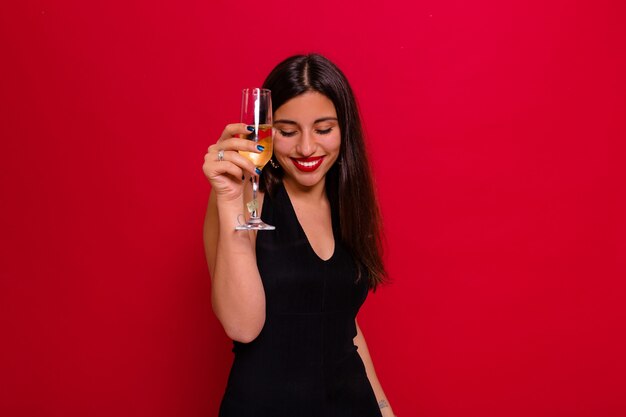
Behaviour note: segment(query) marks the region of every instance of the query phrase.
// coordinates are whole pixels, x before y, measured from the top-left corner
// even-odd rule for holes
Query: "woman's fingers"
[[[226,139],[234,137],[238,135],[246,135],[251,133],[251,131],[247,129],[247,125],[243,123],[237,123],[233,124],[230,124],[226,126],[219,139],[218,142]]]
[[[218,167],[213,169],[205,163],[204,168],[205,174],[209,180],[214,179],[222,175],[229,175],[234,178],[238,178],[240,179],[243,175],[243,170],[238,166],[232,163],[223,163]]]
[[[219,180],[220,176],[228,176],[241,179],[245,170],[230,161],[215,161],[215,155],[208,153],[205,156],[205,160],[203,166],[203,172],[209,181]]]
[[[240,170],[244,170],[249,172],[252,174],[258,174],[256,171],[256,166],[247,158],[242,155],[237,151],[231,150],[223,150],[223,156],[221,160],[219,160],[219,154],[220,150],[215,151],[207,153],[207,158],[211,159],[212,157],[215,162],[215,168],[218,170],[224,166],[231,165],[236,165]]]
[[[227,125],[218,141],[209,147],[205,156],[203,168],[206,177],[211,181],[219,180],[220,175],[230,176],[234,178],[241,178],[244,172],[248,172],[254,175],[259,174],[255,165],[247,158],[243,156],[240,152],[248,152],[259,153],[263,151],[263,147],[255,142],[244,138],[251,133],[245,124],[239,123]]]
[[[259,147],[258,143],[251,140],[241,138],[231,137],[233,138],[221,139],[216,143],[212,145],[207,149],[210,154],[212,151],[216,152],[220,150],[229,151],[236,151],[255,152],[259,153],[264,149]]]

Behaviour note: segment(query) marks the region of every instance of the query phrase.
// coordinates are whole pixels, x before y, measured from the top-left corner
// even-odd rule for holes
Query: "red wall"
[[[394,282],[370,297],[359,319],[388,396],[398,416],[467,417],[606,417],[626,415],[625,207],[623,139],[626,108],[624,42],[625,7],[622,1],[388,1],[372,5],[323,0],[312,3],[278,2],[29,1],[0,6],[1,63],[0,243],[0,416],[164,416],[215,416],[231,360],[230,345],[209,307],[209,282],[201,243],[201,228],[209,187],[200,170],[204,153],[227,122],[238,120],[239,88],[261,83],[266,73],[284,56],[318,50],[337,62],[351,79],[364,115],[386,227],[388,267]]]

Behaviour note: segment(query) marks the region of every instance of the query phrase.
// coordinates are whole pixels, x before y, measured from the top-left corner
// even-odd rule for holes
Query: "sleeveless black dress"
[[[335,250],[331,258],[325,261],[318,257],[311,247],[299,222],[284,186],[280,185],[274,197],[265,194],[261,219],[276,226],[276,230],[258,232],[256,246],[257,261],[266,296],[266,320],[262,331],[254,341],[246,344],[234,342],[234,360],[219,413],[219,417],[382,417],[378,405],[353,339],[356,335],[355,317],[368,292],[364,278],[355,284],[356,270],[353,259],[339,239],[337,210],[332,210],[333,230],[335,238]]]

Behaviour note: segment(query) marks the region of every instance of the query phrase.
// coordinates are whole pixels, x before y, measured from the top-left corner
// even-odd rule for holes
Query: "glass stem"
[[[251,178],[252,184],[252,188],[253,192],[252,196],[253,200],[253,206],[254,208],[251,213],[251,218],[254,219],[258,219],[257,202],[258,180],[258,176],[254,175],[253,174]]]

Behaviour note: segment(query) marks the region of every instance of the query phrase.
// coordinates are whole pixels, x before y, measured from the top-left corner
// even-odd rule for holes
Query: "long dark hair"
[[[332,207],[338,209],[341,238],[356,260],[359,280],[366,275],[369,288],[374,289],[387,278],[382,258],[382,224],[365,147],[361,122],[357,104],[351,88],[345,76],[338,67],[326,58],[317,54],[291,56],[276,66],[265,80],[263,87],[271,90],[274,111],[289,100],[306,92],[313,91],[323,94],[333,102],[336,111],[341,134],[341,144],[338,160],[326,174],[326,191]],[[260,183],[261,189],[271,195],[281,181],[284,174],[282,168],[275,168],[268,164],[262,173]]]

